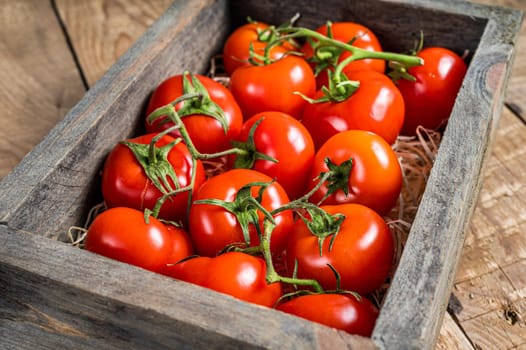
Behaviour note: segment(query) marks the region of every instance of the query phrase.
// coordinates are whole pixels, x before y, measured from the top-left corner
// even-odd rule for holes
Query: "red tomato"
[[[153,217],[149,217],[149,223],[145,222],[144,213],[138,210],[124,207],[116,207],[105,211],[97,216],[88,229],[85,244],[85,249],[92,252],[123,262],[141,267],[158,273],[166,264],[168,258],[173,251],[174,241],[173,236],[166,228],[163,223]]]
[[[405,111],[403,97],[394,83],[385,75],[370,70],[368,71],[349,72],[348,79],[361,82],[359,88],[348,98],[342,102],[328,102],[309,104],[305,108],[302,121],[311,134],[317,149],[332,136],[343,131],[354,129],[371,131],[381,136],[390,144],[394,143],[402,127]],[[323,91],[319,90],[315,96],[315,99],[323,96]]]
[[[299,278],[316,279],[325,290],[336,290],[336,279],[334,273],[326,264],[331,264],[341,276],[341,289],[366,294],[378,289],[385,281],[392,267],[394,252],[394,243],[392,235],[386,223],[381,216],[369,208],[359,204],[344,204],[333,206],[320,207],[330,214],[343,214],[345,218],[330,248],[332,237],[324,238],[321,256],[320,257],[319,240],[309,229],[303,220],[297,220],[289,238],[286,252],[288,268],[291,272],[297,260],[297,274]]]
[[[249,23],[237,28],[227,39],[223,48],[223,61],[225,70],[230,76],[238,67],[250,65],[250,46],[252,45],[255,54],[263,56],[266,45],[271,41],[276,39],[269,30],[269,25],[261,22],[255,22]],[[276,60],[280,58],[289,51],[294,50],[294,46],[285,41],[284,43],[273,47],[270,51],[270,58]]]
[[[280,283],[267,284],[266,279],[266,265],[263,259],[239,252],[229,252],[213,258],[207,257],[199,257],[190,259],[168,267],[165,271],[166,275],[211,289],[234,297],[249,302],[269,307],[274,305],[282,294]]]
[[[197,252],[201,255],[208,256],[215,256],[228,245],[245,242],[240,224],[233,213],[220,206],[209,204],[195,204],[191,205],[189,220],[189,232]],[[216,199],[228,202],[233,202],[239,189],[252,182],[268,182],[273,181],[270,177],[254,170],[246,169],[234,169],[211,178],[202,185],[194,198],[195,200]],[[285,247],[288,232],[293,223],[291,211],[284,211],[274,217],[276,225],[271,238],[271,250],[275,253],[281,252]],[[287,194],[279,183],[274,182],[263,191],[261,205],[269,211],[276,209],[289,202]],[[251,246],[259,246],[259,241],[255,227],[249,224]],[[251,191],[253,197],[257,197],[260,187],[254,186]],[[262,228],[263,217],[260,211],[256,212],[260,220],[260,227]],[[243,208],[235,208],[238,213]]]
[[[395,153],[390,146],[384,139],[373,133],[360,130],[350,130],[334,135],[316,152],[311,178],[317,177],[320,173],[329,171],[325,159],[327,158],[336,165],[340,165],[352,158],[352,166],[346,182],[340,175],[341,186],[324,200],[322,204],[358,203],[368,206],[382,215],[387,214],[395,205],[399,196],[402,185],[402,175],[401,168]],[[319,203],[326,195],[330,188],[325,183],[309,200],[314,203]],[[320,181],[314,181],[309,184],[311,189]],[[348,190],[348,194],[345,194],[344,189]]]
[[[175,226],[171,224],[165,224],[167,230],[173,237],[173,244],[172,251],[167,260],[167,264],[175,264],[181,260],[193,255],[194,253],[193,243],[192,243],[188,233],[185,229]]]
[[[226,133],[220,122],[209,115],[201,113],[196,113],[182,117],[183,123],[186,128],[195,147],[202,153],[216,153],[230,148],[229,140],[234,137],[239,133],[243,121],[243,117],[240,108],[229,90],[221,84],[207,77],[199,75],[195,75],[207,90],[211,100],[217,104],[224,113],[228,129]],[[169,104],[185,93],[183,86],[183,75],[177,75],[169,78],[162,82],[155,90],[150,98],[146,113],[147,116],[156,109]],[[166,122],[166,118],[161,117],[151,124],[146,121],[146,130],[150,133],[162,131],[174,125],[173,122]],[[178,112],[191,101],[184,101],[175,106]],[[179,130],[175,130],[170,134],[175,137],[180,136]]]
[[[350,333],[367,337],[371,336],[379,311],[368,299],[362,297],[361,300],[357,300],[353,295],[343,294],[315,294],[296,297],[288,301],[277,306],[277,310],[279,310],[296,316]]]
[[[109,208],[123,206],[142,210],[146,208],[153,209],[157,201],[163,194],[147,176],[145,171],[129,147],[119,142],[110,153],[105,162],[102,175],[102,191],[105,203]],[[179,186],[184,187],[189,185],[191,181],[192,158],[185,144],[179,141],[169,152],[167,156],[168,165],[174,169]],[[169,220],[186,222],[188,198],[189,192],[183,192],[166,200],[162,206],[158,217]],[[204,182],[205,174],[201,162],[197,161],[195,188]],[[130,142],[145,145],[149,144],[155,134],[149,134],[128,140]],[[160,148],[169,144],[176,139],[166,135],[156,143],[156,147]],[[169,180],[170,184],[175,188],[173,181]]]
[[[375,34],[368,28],[362,25],[352,22],[337,22],[332,24],[332,38],[340,42],[350,43],[354,46],[366,50],[371,51],[382,52],[381,44]],[[384,60],[376,59],[364,59],[354,61],[347,65],[343,70],[346,75],[352,72],[362,70],[373,70],[384,74],[386,64]],[[328,78],[326,70],[324,70],[316,77],[317,85],[318,90],[323,86],[328,86]],[[311,59],[314,54],[313,47],[307,42],[301,49],[307,60]],[[344,51],[339,56],[335,63],[341,62],[352,55],[349,51]],[[315,30],[324,35],[328,35],[327,25],[324,25]]]
[[[276,179],[279,184],[283,186],[290,199],[298,198],[305,193],[308,178],[314,158],[314,144],[308,131],[300,122],[287,114],[280,112],[263,112],[255,115],[244,123],[240,134],[235,140],[239,142],[248,142],[252,127],[259,122],[253,135],[254,149],[247,145],[249,154],[244,156],[237,155],[236,163],[238,168],[251,168]],[[279,162],[257,158],[256,152],[272,157]]]
[[[315,91],[315,81],[314,74],[308,63],[302,58],[294,56],[286,56],[281,59],[270,64],[261,66],[248,66],[237,69],[231,76],[231,90],[243,112],[245,120],[258,113],[269,111],[278,111],[286,113],[299,120],[307,102],[300,96],[294,93],[298,92],[311,98]]]
[[[416,78],[415,83],[402,78],[397,81],[398,87],[404,98],[406,109],[405,121],[401,133],[405,135],[415,135],[417,126],[421,125],[428,129],[439,129],[445,126],[453,107],[457,95],[467,70],[465,62],[455,53],[447,49],[438,47],[430,47],[420,51],[417,55],[425,61],[423,65],[410,68],[407,72]]]

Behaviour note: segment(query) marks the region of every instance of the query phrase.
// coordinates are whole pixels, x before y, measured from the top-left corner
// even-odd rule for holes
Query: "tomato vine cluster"
[[[251,21],[233,32],[224,45],[223,62],[230,81],[228,87],[206,76],[186,72],[164,80],[152,93],[144,118],[147,133],[117,144],[107,157],[102,174],[102,191],[107,210],[97,216],[88,229],[85,244],[87,250],[159,273],[219,291],[249,302],[271,307],[353,333],[368,336],[373,328],[379,309],[366,297],[384,284],[392,268],[394,251],[393,236],[383,217],[395,206],[402,187],[402,171],[392,146],[401,132],[412,135],[418,125],[438,129],[447,119],[466,68],[461,58],[445,48],[427,48],[410,55],[383,52],[378,39],[370,29],[352,22],[329,23],[315,30],[288,25],[276,26]],[[392,68],[390,76],[385,73],[387,65]]]

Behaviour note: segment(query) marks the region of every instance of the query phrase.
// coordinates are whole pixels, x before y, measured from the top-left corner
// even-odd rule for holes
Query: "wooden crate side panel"
[[[516,11],[499,11],[491,15],[485,32],[470,67],[448,125],[436,160],[399,266],[392,283],[373,335],[375,342],[382,348],[402,348],[429,349],[433,348],[448,299],[463,243],[465,230],[474,209],[481,181],[481,171],[503,103],[504,90],[513,58],[517,32],[521,22],[521,14]]]
[[[206,348],[229,349],[243,348],[308,349],[333,348],[366,349],[375,348],[371,340],[354,336],[270,309],[251,304],[193,285],[172,279],[71,247],[66,244],[34,235],[24,234],[0,225],[0,296],[0,335],[4,344],[14,344],[21,349],[32,349],[37,338],[40,348],[52,348],[57,344],[78,349],[120,349],[124,348],[145,349],[179,348],[183,349]]]
[[[209,58],[218,51],[226,33],[223,23],[227,22],[225,1],[202,0],[198,1],[180,1],[173,5],[146,33],[108,72],[29,155],[0,184],[0,221],[6,222],[12,227],[49,237],[59,237],[72,225],[79,225],[85,216],[88,204],[95,204],[89,194],[100,192],[97,185],[98,173],[107,153],[117,142],[129,136],[142,126],[142,115],[147,97],[158,83],[171,74],[180,73],[185,69],[196,72],[204,72],[209,64]]]

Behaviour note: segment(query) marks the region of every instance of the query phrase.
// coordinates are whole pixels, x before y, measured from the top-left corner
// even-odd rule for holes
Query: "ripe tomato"
[[[465,62],[455,53],[448,49],[437,47],[430,47],[420,51],[417,55],[425,61],[423,65],[410,68],[407,72],[417,79],[413,82],[402,78],[397,81],[398,87],[404,98],[406,109],[405,119],[401,134],[406,135],[415,135],[417,126],[421,125],[428,129],[439,129],[445,126],[453,107],[457,95],[467,70]]]
[[[299,296],[277,306],[276,309],[296,316],[350,333],[367,337],[371,336],[379,311],[369,300],[362,297],[360,301],[352,295],[344,294],[314,294]]]
[[[352,22],[336,22],[331,24],[332,38],[341,42],[350,43],[354,46],[365,50],[381,52],[382,50],[381,44],[375,34],[368,28],[360,24]],[[354,61],[347,65],[343,70],[346,75],[352,72],[362,70],[373,70],[384,74],[386,64],[384,60],[376,59],[364,59]],[[328,79],[326,70],[322,70],[316,77],[317,87],[319,90],[323,86],[328,86]],[[300,50],[304,53],[307,60],[312,60],[314,53],[313,48],[308,41]],[[336,57],[334,64],[341,62],[352,55],[349,51],[344,51]],[[324,35],[328,35],[327,25],[326,24],[315,30]],[[328,69],[334,70],[330,64]]]
[[[246,149],[249,153],[245,155],[236,155],[235,166],[241,168],[250,168],[261,172],[275,179],[286,191],[290,199],[294,199],[304,194],[307,186],[307,182],[314,158],[314,144],[308,131],[300,122],[287,114],[280,112],[263,112],[255,115],[244,123],[240,134],[236,139],[235,146]],[[275,159],[278,163],[268,160],[259,158],[258,153],[263,154]],[[253,134],[253,144],[249,145],[251,131],[257,122],[256,128]],[[231,162],[235,159],[231,157]]]
[[[209,204],[198,204],[194,203],[190,208],[189,223],[189,232],[197,252],[201,255],[208,256],[215,256],[228,245],[236,243],[244,244],[245,241],[240,223],[234,214],[221,206]],[[272,182],[270,177],[254,170],[246,169],[233,169],[209,179],[200,187],[194,198],[195,200],[214,199],[233,203],[238,192],[243,186],[253,182]],[[271,238],[271,249],[275,254],[284,250],[288,233],[293,223],[291,211],[284,211],[273,217],[276,225]],[[279,183],[274,182],[263,191],[261,205],[269,212],[289,202],[287,194]],[[255,227],[251,223],[249,227],[250,237],[250,246],[256,246],[260,243]],[[252,196],[257,197],[260,187],[256,186],[251,189]],[[243,205],[237,204],[233,210],[237,213],[243,212]],[[260,211],[257,211],[260,226],[262,230],[263,217]]]
[[[250,46],[252,45],[255,54],[260,55],[264,55],[265,46],[270,42],[276,39],[276,35],[272,35],[269,24],[258,22],[252,22],[239,27],[233,32],[228,37],[223,48],[223,61],[226,74],[231,75],[238,67],[250,65]],[[280,58],[289,51],[294,50],[294,46],[285,41],[281,44],[273,47],[270,51],[270,58],[276,60]]]
[[[200,257],[192,258],[171,266],[167,267],[163,273],[174,278],[199,285],[234,297],[249,302],[269,307],[273,306],[282,294],[280,283],[267,284],[266,279],[266,265],[264,260],[260,258],[239,252],[229,252],[212,258],[208,257]]]
[[[345,217],[335,237],[327,237],[323,241],[321,256],[318,237],[311,232],[303,220],[297,220],[288,241],[286,252],[288,268],[291,272],[297,260],[297,274],[299,278],[316,279],[325,290],[336,290],[336,279],[334,273],[326,264],[331,264],[341,276],[341,289],[366,294],[378,289],[385,281],[392,267],[394,252],[394,243],[392,235],[386,223],[381,216],[368,207],[358,204],[344,204],[332,206],[322,206],[321,208],[331,215],[342,213]],[[330,246],[333,238],[332,249]]]
[[[169,223],[165,223],[166,228],[173,238],[173,244],[171,253],[167,259],[167,264],[174,264],[194,254],[194,248],[188,233],[185,229],[181,228]]]
[[[286,56],[268,65],[256,66],[248,66],[239,68],[231,75],[231,91],[238,102],[246,120],[257,113],[269,111],[278,111],[286,113],[297,119],[301,118],[302,112],[307,102],[300,96],[294,93],[298,92],[311,98],[315,91],[315,77],[308,63],[302,58],[294,56]]]
[[[343,131],[354,129],[371,131],[381,136],[390,144],[394,143],[402,127],[405,111],[403,97],[394,83],[386,75],[370,70],[369,71],[348,72],[348,79],[361,82],[359,88],[348,98],[341,102],[327,102],[308,104],[305,108],[302,121],[311,134],[317,149],[332,136]],[[323,91],[319,90],[314,98],[318,98],[323,95]]]
[[[157,201],[163,194],[147,176],[145,171],[130,148],[119,142],[107,157],[102,174],[102,191],[105,203],[109,208],[123,206],[142,210],[146,208],[153,209]],[[154,167],[164,164],[173,168],[180,187],[188,186],[191,182],[192,158],[187,148],[183,143],[179,142],[168,152],[167,159],[169,165],[156,159]],[[188,196],[190,192],[183,192],[167,199],[162,206],[158,217],[169,220],[186,222]],[[195,184],[195,189],[205,181],[205,173],[201,162],[197,161]],[[127,141],[145,146],[150,143],[155,134],[147,134]],[[175,140],[172,136],[165,135],[156,144],[157,149],[166,146]],[[166,180],[175,188],[173,179]]]
[[[338,173],[337,180],[338,186],[335,186],[334,191],[322,203],[327,204],[358,203],[368,206],[382,215],[387,214],[395,205],[399,196],[402,185],[402,175],[401,168],[395,153],[383,138],[373,133],[361,130],[351,130],[335,134],[316,152],[311,178],[315,178],[323,172],[327,172],[329,168],[326,162],[326,157],[335,165],[340,166],[338,171],[346,169],[340,165],[352,159],[350,174]],[[312,203],[319,203],[328,193],[331,189],[326,183],[309,198]],[[311,190],[319,181],[310,182]],[[344,190],[348,191],[347,195]]]
[[[202,153],[216,153],[230,148],[229,140],[234,137],[239,133],[243,121],[243,117],[240,108],[229,90],[221,84],[207,77],[199,75],[194,75],[207,91],[211,100],[223,111],[228,129],[226,132],[220,122],[213,117],[202,112],[196,111],[189,115],[182,117],[183,124],[186,128],[195,147]],[[185,94],[183,83],[184,75],[177,75],[169,78],[162,82],[155,90],[150,98],[146,113],[147,116],[156,109],[169,104],[179,97]],[[146,121],[146,130],[150,133],[163,131],[174,125],[171,121],[167,122],[166,118],[161,117],[151,124]],[[176,110],[179,111],[190,104],[195,108],[204,108],[208,102],[200,106],[195,100],[187,100],[176,105]],[[175,130],[170,134],[175,137],[180,136],[179,130]]]
[[[85,244],[85,249],[92,252],[126,263],[138,266],[158,273],[167,263],[167,259],[173,251],[174,241],[173,235],[167,230],[163,223],[153,217],[149,217],[149,223],[145,222],[144,213],[138,210],[124,207],[117,207],[106,210],[96,217],[88,229]]]

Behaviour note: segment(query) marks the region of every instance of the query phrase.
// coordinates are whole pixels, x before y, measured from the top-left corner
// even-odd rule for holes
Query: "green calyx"
[[[276,163],[278,162],[278,160],[263,153],[257,151],[254,139],[254,135],[258,126],[263,122],[264,118],[261,118],[255,122],[249,131],[248,137],[246,142],[238,141],[231,141],[232,146],[243,151],[238,153],[237,154],[234,163],[234,168],[241,168],[250,169],[253,167],[256,160],[263,160],[270,161]]]
[[[253,182],[244,186],[239,189],[233,202],[229,202],[216,199],[206,199],[194,201],[194,204],[206,204],[219,206],[227,210],[235,216],[242,230],[244,240],[247,247],[250,246],[251,241],[249,227],[253,224],[261,240],[263,233],[261,232],[259,212],[263,213],[265,221],[275,224],[274,219],[269,211],[261,205],[263,193],[273,182]],[[258,194],[255,198],[252,194],[252,187],[259,187]]]
[[[335,239],[345,218],[344,214],[337,214],[331,215],[321,208],[313,205],[306,208],[309,218],[305,217],[304,215],[300,215],[300,217],[312,234],[318,238],[319,255],[322,256],[323,244],[325,240],[330,237],[329,250],[330,252],[333,247]]]
[[[196,97],[185,100],[183,105],[177,112],[180,117],[182,117],[197,114],[207,115],[217,120],[221,125],[226,135],[228,131],[228,122],[224,112],[218,104],[211,99],[208,91],[195,75],[185,72],[183,75],[183,94],[188,95],[195,94]]]
[[[166,194],[171,192],[180,187],[175,171],[167,158],[169,153],[175,145],[182,140],[178,139],[164,146],[160,147],[154,146],[158,139],[156,136],[150,144],[140,144],[127,141],[122,141],[121,143],[130,149],[141,166],[144,170],[148,178],[162,194]]]
[[[328,170],[327,172],[322,172],[317,178],[325,177],[327,184],[327,192],[324,197],[320,202],[322,202],[328,197],[337,191],[342,190],[346,196],[349,194],[349,188],[350,190],[349,181],[350,177],[353,166],[353,162],[352,158],[349,159],[343,162],[339,165],[337,165],[328,158],[324,160],[327,166]]]

